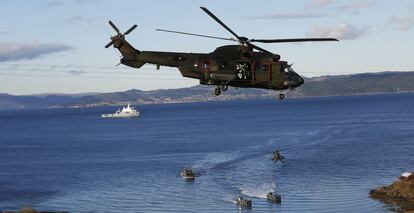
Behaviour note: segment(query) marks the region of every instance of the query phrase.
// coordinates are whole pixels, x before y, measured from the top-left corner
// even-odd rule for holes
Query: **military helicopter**
[[[219,47],[211,53],[192,53],[170,52],[142,51],[137,50],[125,40],[125,36],[134,30],[138,25],[134,25],[122,34],[112,21],[108,22],[117,33],[105,47],[107,48],[113,45],[123,55],[119,63],[135,68],[141,68],[145,63],[154,64],[158,70],[160,66],[177,67],[181,73],[183,77],[199,79],[201,84],[206,85],[215,85],[214,94],[218,97],[222,91],[227,91],[229,86],[233,87],[256,88],[279,90],[279,99],[284,99],[284,90],[292,90],[304,83],[304,79],[294,71],[288,62],[280,60],[280,55],[272,53],[254,44],[252,42],[267,43],[307,42],[318,41],[339,41],[334,38],[304,38],[282,39],[250,39],[238,35],[226,25],[210,11],[204,7],[200,8],[235,37],[233,38],[226,38],[169,30],[157,29],[157,31],[172,33],[238,42],[238,45],[228,45]]]

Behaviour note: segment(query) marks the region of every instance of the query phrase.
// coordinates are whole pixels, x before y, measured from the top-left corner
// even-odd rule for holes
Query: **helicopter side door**
[[[272,77],[271,71],[272,67],[270,63],[266,62],[255,62],[254,65],[255,66],[253,72],[253,78],[255,82],[270,82]]]
[[[270,83],[271,87],[276,88],[282,87],[284,82],[284,76],[285,74],[283,69],[281,65],[281,63],[277,62],[272,62],[274,63],[270,63]]]

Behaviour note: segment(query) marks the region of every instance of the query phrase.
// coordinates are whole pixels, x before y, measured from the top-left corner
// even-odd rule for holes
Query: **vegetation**
[[[383,202],[387,204],[397,206],[393,210],[400,212],[405,212],[414,211],[414,179],[409,180],[411,181],[399,180],[395,182],[389,186],[383,186],[373,190],[370,192],[370,196],[375,199],[381,200]]]

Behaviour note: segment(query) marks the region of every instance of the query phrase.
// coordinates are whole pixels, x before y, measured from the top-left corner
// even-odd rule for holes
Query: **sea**
[[[96,212],[314,212],[389,212],[391,207],[369,197],[369,191],[381,185],[387,185],[396,180],[402,172],[414,170],[414,93],[397,94],[287,99],[280,101],[272,99],[136,106],[141,113],[141,117],[128,119],[101,119],[100,114],[115,112],[118,107],[0,111],[0,210],[18,210],[24,205],[43,211]],[[183,167],[191,167],[199,174],[194,181],[188,181],[179,176]],[[240,196],[252,200],[252,209],[238,208],[234,201]],[[282,204],[276,204],[266,201],[266,194],[272,191],[282,195]],[[272,152],[278,149],[285,158],[283,163],[274,163],[271,159]]]

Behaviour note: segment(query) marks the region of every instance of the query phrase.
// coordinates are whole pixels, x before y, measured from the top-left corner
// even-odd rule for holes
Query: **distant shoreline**
[[[272,97],[254,97],[250,98],[242,98],[211,100],[201,100],[181,102],[180,101],[174,102],[152,102],[132,103],[132,105],[159,105],[178,104],[201,103],[223,102],[236,101],[262,100],[268,100],[283,101],[287,101],[285,100],[278,100]],[[107,104],[101,104],[85,106],[53,106],[45,108],[27,108],[5,109],[0,109],[0,111],[19,110],[31,110],[54,109],[86,109],[104,107],[117,107],[125,105],[132,102],[119,102],[121,103]],[[340,95],[318,96],[300,96],[286,97],[287,100],[291,99],[300,100],[300,99],[321,98],[347,97],[371,96],[374,95],[380,95],[403,94],[413,94],[414,91],[409,91],[405,92],[381,93],[354,94],[352,95]]]
[[[228,91],[224,92],[219,96],[214,96],[213,93],[214,86],[200,85],[190,87],[175,89],[161,89],[149,91],[143,91],[135,89],[121,92],[95,93],[71,94],[53,94],[16,96],[5,94],[0,94],[0,109],[14,109],[55,108],[78,108],[104,106],[116,106],[130,104],[136,105],[153,104],[185,103],[204,102],[233,100],[262,99],[276,99],[280,91],[262,89],[246,88],[236,88],[230,87]],[[414,71],[410,72],[398,72],[364,73],[351,75],[327,76],[307,78],[304,85],[291,91],[284,91],[287,98],[335,97],[338,96],[349,96],[383,94],[389,94],[410,93],[414,92]]]
[[[209,100],[201,101],[197,101],[179,102],[181,101],[173,102],[148,102],[138,103],[134,105],[153,105],[174,104],[180,104],[195,103],[216,102],[236,101],[239,100],[241,101],[246,100],[270,100],[274,99],[275,101],[287,101],[285,100],[279,100],[275,97],[264,97],[242,98],[227,99]],[[409,94],[414,93],[414,91],[404,91],[402,92],[378,93],[372,93],[345,95],[337,95],[315,96],[287,96],[286,99],[297,99],[318,98],[342,97],[364,96],[377,95],[399,94]],[[77,106],[67,107],[50,107],[53,108],[88,108],[101,107],[118,106],[122,106],[127,104],[130,102],[124,102],[126,103],[106,104],[91,106],[83,106],[75,107]]]

